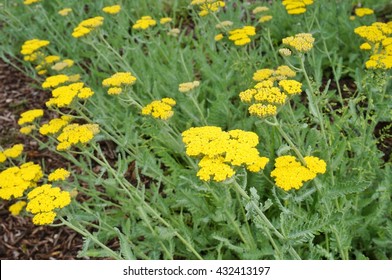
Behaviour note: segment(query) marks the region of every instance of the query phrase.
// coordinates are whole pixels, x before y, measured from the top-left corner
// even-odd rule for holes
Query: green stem
[[[74,225],[70,222],[66,221],[64,218],[60,217],[59,218],[63,224],[77,232],[86,238],[89,238],[98,245],[102,248],[111,256],[115,259],[117,260],[121,260],[122,258],[116,253],[108,247],[102,243],[93,235],[90,232],[86,231],[83,230]]]

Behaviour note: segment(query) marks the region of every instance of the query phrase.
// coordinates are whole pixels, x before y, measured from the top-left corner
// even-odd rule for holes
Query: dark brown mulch
[[[12,216],[7,209],[10,203],[0,199],[0,259],[76,259],[79,250],[81,250],[83,241],[81,236],[68,228],[64,227],[36,226],[31,222],[31,218],[27,217]],[[19,133],[19,128],[17,121],[21,113],[30,109],[45,108],[44,104],[49,94],[36,89],[35,82],[17,70],[0,60],[0,144],[4,149],[18,143],[23,143],[25,146],[24,152],[27,156],[27,161],[33,161],[42,165],[47,170],[52,170],[63,165],[61,159],[47,152],[38,150],[38,144],[34,140]]]

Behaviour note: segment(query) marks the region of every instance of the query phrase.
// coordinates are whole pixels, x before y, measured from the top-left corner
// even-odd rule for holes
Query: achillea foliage
[[[313,0],[283,0],[282,3],[285,7],[286,10],[288,14],[302,14],[306,12],[306,6],[313,4]]]
[[[164,99],[154,101],[142,108],[142,115],[150,115],[155,118],[158,119],[166,120],[172,117],[174,113],[173,109],[172,109],[175,104],[176,106],[176,102],[174,99],[170,98],[162,98]]]
[[[96,16],[98,17],[89,18],[80,22],[78,26],[74,28],[72,35],[73,37],[77,38],[82,37],[88,34],[95,29],[103,24],[104,18],[100,16]]]
[[[203,181],[215,180],[213,181],[221,182],[232,177],[235,173],[234,167],[238,167],[244,165],[250,172],[258,172],[264,168],[270,159],[260,156],[258,151],[255,147],[258,145],[259,141],[257,134],[250,132],[237,129],[226,132],[219,127],[211,126],[206,126],[202,127],[193,127],[187,130],[182,133],[183,141],[186,146],[186,154],[195,157],[201,157],[199,164],[200,169],[196,175]]]
[[[307,166],[303,166],[300,162],[298,162],[294,156],[280,156],[275,161],[275,169],[271,173],[271,177],[275,178],[275,184],[286,191],[293,189],[298,189],[302,187],[304,183],[315,178],[319,174],[324,174],[326,171],[326,162],[316,157],[310,156],[304,158],[306,165]]]
[[[25,209],[33,214],[34,214],[33,223],[37,225],[44,225],[53,223],[56,216],[55,209],[60,209],[70,204],[71,200],[69,192],[63,191],[58,187],[53,187],[49,184],[47,184],[37,187],[28,193],[27,197],[29,201]]]
[[[367,41],[360,46],[361,50],[370,51],[370,58],[366,61],[365,65],[367,69],[380,69],[387,70],[392,68],[392,21],[386,23],[376,22],[369,26],[362,26],[358,27],[353,31],[361,37]]]

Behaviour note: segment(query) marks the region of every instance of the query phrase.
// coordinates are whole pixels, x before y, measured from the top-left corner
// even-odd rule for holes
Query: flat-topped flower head
[[[42,109],[31,109],[33,110],[29,110],[21,114],[21,118],[18,120],[18,124],[20,125],[27,124],[34,122],[34,120],[43,116],[44,112]]]
[[[24,201],[19,201],[13,204],[8,208],[11,214],[15,216],[19,215],[20,213],[25,207],[27,203]]]
[[[283,0],[282,3],[284,5],[287,12],[289,14],[293,15],[302,14],[306,12],[306,6],[313,4],[313,0]]]
[[[66,191],[62,191],[59,187],[53,187],[49,184],[45,184],[30,191],[27,197],[29,201],[25,209],[33,214],[34,214],[33,223],[37,225],[44,225],[53,223],[56,216],[54,210],[63,208],[71,203],[70,193]]]
[[[225,3],[224,1],[214,0],[193,0],[191,3],[191,5],[198,5],[200,9],[199,16],[203,17],[204,16],[209,15],[207,14],[212,13],[216,12],[221,8],[225,7]]]
[[[154,101],[142,108],[142,112],[141,110],[142,115],[150,115],[155,118],[158,119],[166,120],[172,117],[174,113],[173,108],[176,104],[175,100],[171,98],[162,98],[164,99]]]
[[[66,16],[72,12],[72,8],[64,8],[60,10],[59,9],[58,14],[62,16]]]
[[[60,118],[56,118],[49,121],[49,123],[44,124],[40,127],[39,131],[42,135],[55,134],[57,133],[64,127],[72,120],[72,117],[70,116],[63,116]]]
[[[48,175],[48,181],[52,182],[55,181],[63,181],[67,179],[70,176],[70,172],[67,170],[63,168],[59,168],[55,170]]]
[[[188,82],[179,84],[179,88],[178,90],[183,93],[189,92],[190,91],[198,87],[199,87],[200,83],[200,81],[195,81],[191,82]]]
[[[43,176],[42,170],[40,166],[32,162],[28,162],[21,165],[20,167],[16,166],[8,168],[0,172],[0,198],[7,200],[14,198],[19,198],[23,196],[25,191],[29,188],[36,186],[36,184]]]
[[[19,157],[22,153],[24,148],[23,144],[15,144],[10,148],[6,149],[3,151],[3,155],[7,158],[15,158]]]
[[[306,165],[307,166],[303,166],[300,162],[298,162],[294,156],[280,156],[275,161],[275,169],[271,173],[271,177],[275,178],[275,184],[286,191],[293,189],[298,189],[302,187],[304,183],[315,178],[319,174],[324,174],[326,171],[326,164],[323,160],[316,157],[310,156],[304,158]]]
[[[202,127],[193,127],[187,130],[182,133],[184,143],[186,147],[186,154],[195,157],[202,157],[198,165],[200,168],[197,175],[201,180],[207,181],[212,180],[220,182],[230,178],[235,174],[235,167],[244,166],[251,172],[258,172],[263,169],[268,162],[268,159],[260,156],[258,151],[255,147],[259,144],[259,139],[256,133],[240,130],[233,130],[226,132],[220,128],[213,126],[206,126]]]
[[[34,39],[29,40],[25,41],[21,48],[21,54],[24,55],[24,60],[33,62],[34,61],[40,56],[39,49],[40,49],[50,44],[50,42],[46,40]]]
[[[366,69],[380,69],[387,70],[392,68],[392,22],[386,23],[376,22],[369,26],[362,26],[358,27],[353,31],[361,37],[367,41],[360,45],[360,49],[366,51],[370,52],[370,57],[365,63]]]
[[[102,85],[105,87],[109,87],[108,92],[108,94],[113,95],[117,95],[123,92],[123,87],[133,85],[136,81],[137,79],[129,72],[119,72],[114,74],[111,77],[107,78],[102,81]]]
[[[115,5],[111,6],[107,6],[102,9],[102,11],[108,14],[116,14],[120,12],[121,10],[121,6],[119,5]]]
[[[355,15],[359,17],[365,17],[363,16],[374,14],[374,10],[373,10],[369,8],[361,7],[363,8],[356,8],[355,11]]]
[[[103,24],[104,19],[102,16],[99,16],[95,17],[89,18],[80,22],[78,26],[74,28],[72,35],[73,37],[77,38],[82,37],[88,34]]]
[[[58,74],[60,75],[56,75],[45,78],[47,79],[43,82],[42,86],[44,89],[49,88],[54,88],[60,85],[69,81],[69,77],[68,76],[63,74]]]
[[[309,52],[313,47],[314,42],[315,40],[312,35],[313,34],[307,33],[300,33],[293,36],[287,37],[282,40],[282,43],[286,45],[290,46],[296,50],[296,51],[306,53],[304,52]]]
[[[99,126],[96,124],[82,124],[84,125],[76,124],[69,124],[64,127],[62,131],[57,138],[59,142],[56,148],[57,150],[62,151],[69,149],[72,146],[80,144],[85,145],[93,139],[95,135],[99,133]]]
[[[150,16],[144,16],[142,17],[136,21],[136,23],[131,27],[134,29],[144,29],[142,30],[148,29],[148,28],[156,25],[156,21]]]
[[[254,36],[256,33],[256,28],[253,26],[244,26],[244,27],[231,30],[230,32],[229,30],[229,40],[233,41],[235,45],[240,46],[246,45],[247,44],[251,42],[251,41],[250,37]]]

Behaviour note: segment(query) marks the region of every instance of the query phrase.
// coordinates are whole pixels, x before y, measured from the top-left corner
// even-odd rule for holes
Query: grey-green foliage
[[[7,1],[0,8],[1,38],[0,57],[17,59],[27,73],[39,80],[31,64],[22,61],[19,50],[24,41],[33,38],[51,40],[48,53],[74,59],[76,64],[70,74],[81,73],[83,81],[95,90],[95,95],[73,114],[83,112],[86,116],[83,120],[98,123],[102,129],[95,147],[88,147],[80,154],[62,154],[78,169],[71,184],[87,197],[82,203],[74,203],[64,211],[69,225],[86,237],[80,257],[140,259],[279,259],[390,259],[392,250],[391,195],[392,176],[390,163],[383,163],[374,132],[379,121],[391,121],[390,85],[388,74],[362,70],[366,55],[357,50],[361,41],[352,31],[361,21],[350,21],[347,16],[352,11],[353,1],[316,1],[303,16],[288,16],[280,2],[276,1],[270,8],[273,20],[265,25],[257,25],[257,33],[248,47],[235,47],[231,41],[215,42],[214,37],[219,31],[213,28],[218,21],[233,20],[233,28],[257,24],[250,10],[258,4],[247,1],[228,1],[225,10],[205,18],[197,16],[197,9],[184,0],[146,1],[122,1],[122,12],[114,17],[105,15],[105,24],[89,37],[77,39],[70,36],[72,29],[83,19],[101,14],[106,1],[83,2],[70,1],[43,1],[42,5],[27,7]],[[310,85],[306,84],[303,73],[298,73],[295,79],[300,80],[309,94],[313,88],[315,103],[309,102],[306,94],[295,97],[279,111],[278,118],[303,155],[315,155],[327,161],[327,172],[296,191],[285,192],[275,186],[270,175],[275,157],[294,153],[276,128],[247,114],[247,105],[240,102],[238,93],[253,86],[252,75],[256,69],[273,68],[285,63],[276,55],[283,38],[300,32],[312,32],[316,40],[315,47],[306,57],[306,68],[311,78]],[[187,157],[180,133],[191,126],[215,125],[225,130],[238,129],[253,131],[259,135],[260,143],[257,147],[261,155],[271,159],[263,174],[247,172],[240,168],[236,169],[237,175],[227,184],[200,181],[196,176],[198,159]],[[107,95],[101,81],[118,71],[131,71],[139,80],[119,97]],[[175,98],[174,116],[166,122],[140,115],[140,107],[163,97]],[[172,27],[178,27],[181,31],[178,37],[167,35],[169,28],[158,25],[145,31],[134,30],[130,27],[143,15],[150,15],[156,19],[166,16],[174,17]],[[191,93],[179,93],[178,84],[200,79],[200,87]],[[74,8],[71,16],[63,18],[58,15],[59,3]],[[378,9],[388,2],[368,0],[367,4]],[[245,198],[233,186],[234,180],[250,198]],[[360,20],[366,25],[375,20],[375,15]],[[105,148],[110,150],[114,157],[105,161]],[[41,147],[46,148],[54,144],[53,139]],[[325,125],[326,137],[322,133],[321,124]],[[297,61],[292,57],[291,62],[299,68]],[[268,43],[267,28],[272,37]],[[318,109],[323,117],[318,118]]]

